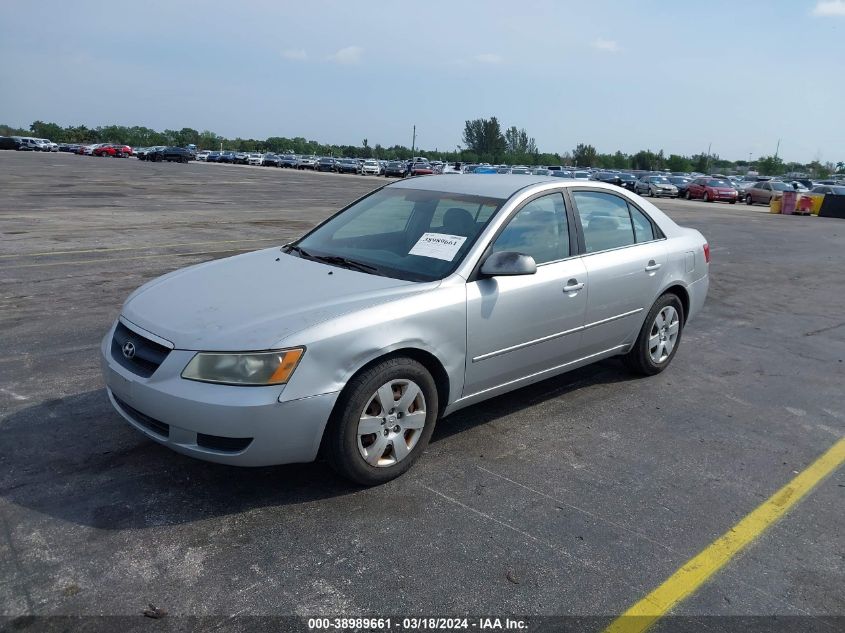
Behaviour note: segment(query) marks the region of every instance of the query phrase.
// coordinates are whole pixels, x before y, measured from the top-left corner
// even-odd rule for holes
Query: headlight
[[[204,382],[235,385],[260,386],[285,384],[293,373],[304,352],[303,348],[254,353],[197,353],[188,364],[181,374],[182,378]]]

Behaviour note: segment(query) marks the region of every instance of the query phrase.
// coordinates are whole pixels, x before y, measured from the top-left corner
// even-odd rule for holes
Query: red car
[[[122,146],[118,145],[102,145],[95,148],[92,152],[92,156],[100,156],[123,157]]]
[[[685,196],[687,200],[701,198],[704,202],[723,201],[734,205],[738,198],[738,191],[726,180],[709,177],[702,177],[695,179],[688,184]]]
[[[412,165],[410,172],[411,176],[426,175],[433,175],[433,168],[429,163],[417,162]]]

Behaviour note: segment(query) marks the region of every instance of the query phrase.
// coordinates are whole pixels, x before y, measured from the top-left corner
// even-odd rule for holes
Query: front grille
[[[226,437],[197,433],[197,445],[201,447],[222,452],[233,453],[237,453],[242,451],[248,447],[254,438],[236,438]]]
[[[112,341],[111,352],[113,359],[126,369],[142,377],[150,377],[162,363],[169,353],[170,349],[140,335],[118,322]],[[128,358],[123,352],[124,345],[130,341],[134,347],[134,357]]]
[[[135,422],[151,431],[152,432],[165,438],[169,437],[169,425],[144,414],[113,395],[114,399],[123,411],[132,418]]]

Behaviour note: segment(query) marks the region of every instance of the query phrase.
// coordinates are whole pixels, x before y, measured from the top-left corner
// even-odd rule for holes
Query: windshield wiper
[[[361,272],[380,274],[379,270],[377,267],[340,256],[331,255],[312,255],[311,257],[315,260],[330,264],[334,264]]]
[[[312,255],[300,247],[296,245],[287,245],[283,248],[285,248],[287,253],[296,252],[300,257],[310,259],[315,259]]]

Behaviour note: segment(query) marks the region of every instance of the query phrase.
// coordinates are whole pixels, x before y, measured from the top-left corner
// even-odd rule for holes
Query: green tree
[[[758,170],[762,175],[777,175],[783,173],[784,169],[784,162],[780,157],[774,156],[765,156],[759,158],[757,162]]]
[[[35,121],[30,126],[30,130],[33,136],[37,138],[44,138],[49,139],[55,142],[61,142],[65,141],[65,129],[54,123],[47,123],[40,121]]]
[[[687,157],[675,154],[670,154],[666,161],[666,168],[673,172],[688,172],[692,170],[692,166],[691,162]]]
[[[496,117],[488,119],[466,120],[463,136],[463,141],[467,149],[479,156],[481,160],[496,161],[504,154],[507,146],[505,138],[501,131],[501,127]]]
[[[596,164],[597,154],[595,147],[589,144],[579,143],[573,151],[572,154],[576,166],[583,167],[591,167]]]

